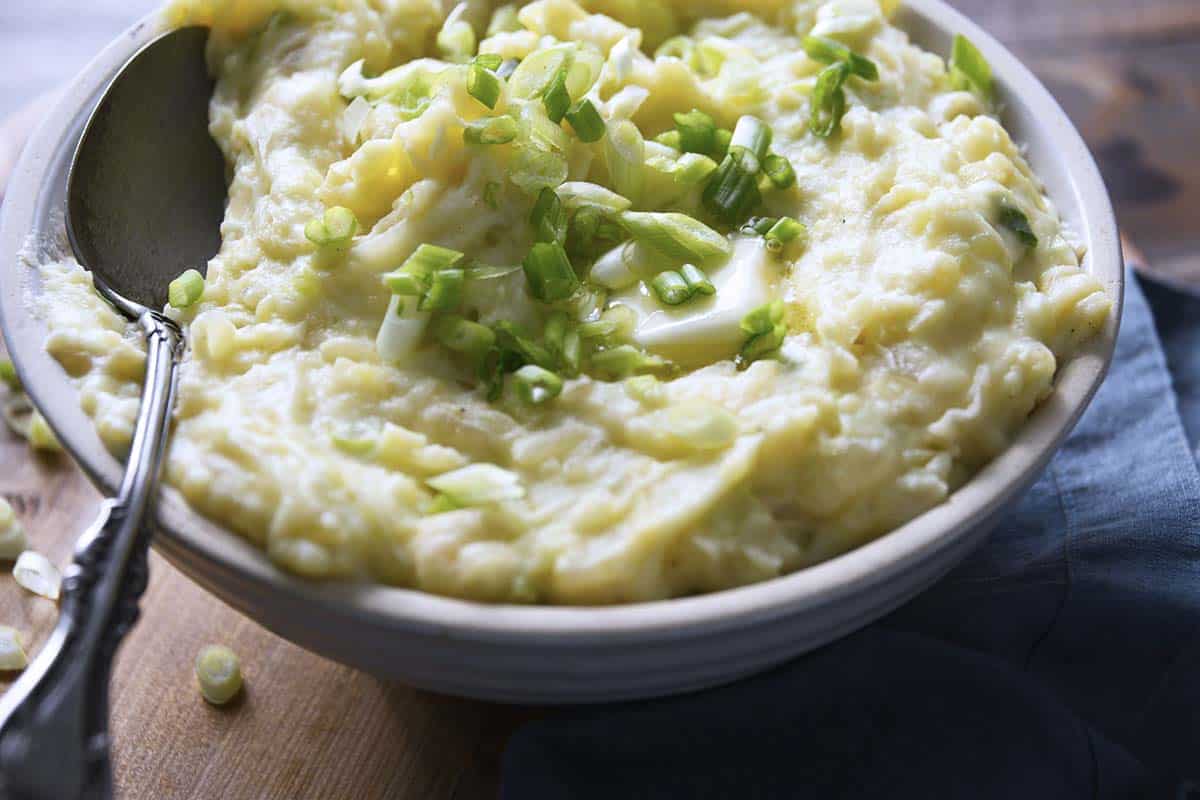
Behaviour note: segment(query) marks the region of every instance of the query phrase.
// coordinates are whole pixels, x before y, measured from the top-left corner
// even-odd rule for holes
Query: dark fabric
[[[658,701],[559,712],[518,730],[505,755],[503,793],[506,798],[775,797],[850,798],[1110,798],[1139,797],[1200,798],[1200,478],[1192,452],[1200,422],[1200,302],[1158,286],[1147,287],[1153,306],[1131,275],[1117,354],[1109,377],[1079,425],[1044,474],[983,547],[939,584],[876,624],[769,673],[720,689]]]

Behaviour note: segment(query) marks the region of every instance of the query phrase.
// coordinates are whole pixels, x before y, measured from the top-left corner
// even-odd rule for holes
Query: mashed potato
[[[367,579],[477,600],[574,604],[632,602],[709,591],[765,580],[821,561],[879,536],[934,506],[1004,447],[1051,388],[1057,364],[1106,322],[1111,301],[1087,272],[1038,180],[981,93],[957,89],[943,58],[914,47],[877,0],[539,0],[516,9],[471,0],[451,10],[434,0],[181,0],[169,12],[175,22],[212,25],[210,58],[218,80],[210,122],[233,175],[221,246],[197,303],[171,311],[189,332],[166,476],[195,509],[260,544],[280,567],[311,578]],[[94,294],[87,274],[70,263],[47,266],[51,351],[74,378],[106,444],[119,453],[130,439],[143,357],[136,333]],[[762,178],[755,216],[795,218],[808,236],[769,249],[760,232],[715,217],[704,191],[722,151],[685,158],[674,146],[675,115],[697,109],[731,132],[749,114],[773,131],[770,153],[790,162],[796,181],[780,189]],[[470,265],[454,313],[504,340],[478,363],[447,345],[445,311],[415,310],[415,298],[394,297],[380,277],[400,268],[422,243],[453,249]],[[634,212],[680,212],[716,233],[718,254],[697,260],[717,293],[666,306],[653,289],[655,274],[683,268],[673,240],[634,232],[636,217],[597,200],[599,186],[623,195]],[[567,246],[579,284],[569,298],[540,302],[521,267],[539,235],[530,213],[545,187],[558,191],[568,221]],[[835,40],[876,66],[879,78],[847,77],[840,126],[827,138],[813,134],[810,118],[818,75],[828,67],[801,47],[808,34]],[[570,102],[591,99],[608,135],[587,143],[572,122],[551,123],[536,64],[563,65]],[[490,109],[469,91],[467,62],[480,52],[522,61]],[[751,353],[743,319],[782,299],[782,341]],[[534,401],[510,372],[524,362],[543,363],[563,382]],[[475,145],[464,133],[504,114],[517,123],[512,141]],[[330,207],[352,211],[357,235],[323,241],[319,224]],[[580,347],[577,368],[547,325],[552,315]]]

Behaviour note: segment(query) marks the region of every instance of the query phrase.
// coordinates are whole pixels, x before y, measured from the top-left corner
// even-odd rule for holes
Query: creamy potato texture
[[[1051,388],[1057,364],[1106,322],[1111,300],[1089,274],[1021,152],[980,96],[953,88],[944,59],[915,47],[876,0],[678,0],[538,0],[515,13],[473,0],[453,10],[434,0],[184,0],[168,11],[174,21],[213,25],[210,61],[220,81],[211,107],[211,130],[228,158],[232,179],[221,252],[209,263],[202,299],[177,315],[189,337],[166,476],[195,509],[260,544],[281,568],[312,578],[362,578],[477,600],[582,604],[651,600],[742,585],[794,571],[871,540],[937,504],[1004,447]],[[647,355],[656,378],[611,376],[585,365],[551,402],[530,406],[515,395],[511,377],[500,397],[488,401],[473,369],[426,334],[403,359],[384,360],[375,342],[391,296],[380,279],[425,243],[451,248],[482,264],[519,266],[535,240],[529,214],[540,187],[588,181],[612,189],[625,180],[636,211],[679,211],[705,220],[727,238],[732,254],[707,265],[717,295],[668,309],[640,281],[591,296],[595,307],[571,306],[572,323],[623,306],[629,345]],[[763,191],[760,214],[791,216],[808,226],[807,240],[780,253],[705,216],[700,187],[674,179],[677,152],[652,140],[694,108],[731,130],[744,114],[764,120],[797,175],[793,187]],[[96,296],[77,265],[46,266],[50,349],[76,380],[106,444],[121,452],[130,437],[143,358],[136,334]],[[629,119],[645,137],[642,174],[632,179],[615,174],[609,139],[587,143],[506,88],[492,111],[470,95],[454,49],[468,31],[470,51],[523,60],[566,43],[591,72],[586,90],[611,130]],[[821,139],[807,127],[816,75],[825,65],[806,55],[800,41],[810,33],[835,39],[878,65],[878,81],[848,78],[841,130]],[[547,314],[517,267],[465,285],[464,314],[486,326],[506,320],[540,336]],[[787,336],[777,353],[736,365],[743,315],[775,297],[784,300]],[[354,211],[359,233],[344,247],[316,247],[305,235],[305,225],[336,205]],[[445,504],[438,479],[475,465],[503,476],[498,493]],[[487,146],[464,143],[463,126],[503,112],[522,122],[517,141]],[[996,218],[1000,204],[1023,211],[1039,243],[1031,248]],[[536,160],[529,130],[555,158]],[[592,263],[572,260],[585,279]]]

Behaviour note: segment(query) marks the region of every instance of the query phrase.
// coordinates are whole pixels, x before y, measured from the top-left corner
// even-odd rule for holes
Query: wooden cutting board
[[[472,798],[496,796],[502,747],[515,726],[535,712],[434,696],[380,680],[310,654],[276,637],[202,591],[158,557],[153,557],[150,587],[142,603],[143,617],[120,651],[113,684],[113,722],[117,791],[123,800],[343,800]],[[1047,82],[1085,134],[1103,168],[1123,224],[1146,248],[1160,275],[1200,287],[1200,236],[1194,222],[1200,194],[1200,6],[1193,0],[1011,0],[951,0],[1010,45]],[[12,502],[38,550],[65,566],[74,538],[94,515],[99,496],[69,459],[34,456],[5,430],[0,430],[0,493]],[[242,700],[217,710],[202,702],[193,684],[192,661],[202,644],[225,642],[241,655],[247,684]],[[23,631],[35,653],[57,617],[55,604],[22,591],[0,569],[0,622]],[[40,112],[32,110],[0,126],[0,192],[21,140]]]

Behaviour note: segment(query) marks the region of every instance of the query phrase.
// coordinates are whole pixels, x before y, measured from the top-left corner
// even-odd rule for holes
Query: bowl
[[[1025,147],[1051,198],[1086,249],[1085,267],[1105,285],[1115,303],[1109,322],[1084,351],[1060,366],[1054,392],[1033,414],[1012,445],[940,505],[881,538],[824,563],[764,583],[696,597],[604,608],[499,606],[480,604],[379,585],[308,582],[276,569],[260,549],[190,510],[176,491],[165,487],[158,502],[155,547],[167,560],[219,598],[281,636],[327,657],[428,690],[495,701],[529,703],[588,703],[660,696],[713,686],[762,670],[850,633],[889,612],[937,580],[983,541],[1004,511],[1032,484],[1093,397],[1109,364],[1117,332],[1123,288],[1122,254],[1112,208],[1096,165],[1067,116],[1037,79],[995,40],[940,0],[908,0],[897,20],[920,46],[946,54],[954,32],[968,35],[994,66],[1005,125]],[[98,94],[127,58],[162,28],[162,20],[152,15],[116,40],[73,82],[31,140],[15,172],[0,219],[0,323],[24,385],[72,455],[102,491],[113,492],[123,468],[102,445],[64,371],[44,352],[45,326],[35,311],[40,279],[27,260],[68,252],[63,229],[65,178],[74,144]]]

